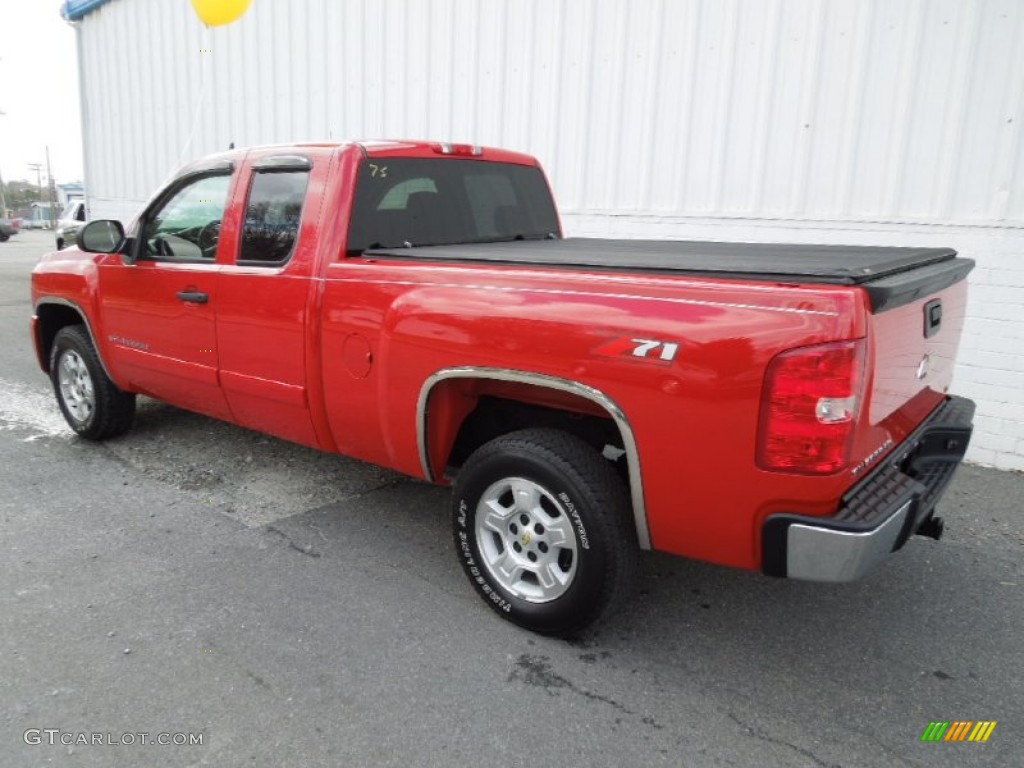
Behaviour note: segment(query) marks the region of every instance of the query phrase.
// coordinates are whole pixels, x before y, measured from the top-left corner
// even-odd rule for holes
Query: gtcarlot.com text
[[[203,744],[204,734],[179,732],[170,733],[130,732],[116,734],[111,732],[73,732],[50,728],[29,728],[23,732],[23,741],[29,745],[100,746],[128,746],[145,745],[178,746],[195,746]]]

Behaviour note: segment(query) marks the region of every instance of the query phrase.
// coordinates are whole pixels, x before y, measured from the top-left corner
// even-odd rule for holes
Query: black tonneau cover
[[[416,258],[434,261],[481,262],[549,267],[606,269],[633,272],[679,273],[794,283],[817,283],[864,286],[876,312],[913,301],[959,281],[973,268],[974,261],[958,258],[952,248],[763,244],[662,240],[625,240],[573,238],[402,248],[371,248],[363,253],[369,257]]]

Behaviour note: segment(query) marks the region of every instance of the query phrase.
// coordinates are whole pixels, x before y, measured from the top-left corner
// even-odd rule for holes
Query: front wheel
[[[546,634],[571,635],[593,623],[628,591],[635,568],[637,551],[625,485],[610,463],[587,443],[567,433],[549,429],[528,429],[499,437],[476,450],[460,471],[454,489],[453,521],[456,550],[466,574],[482,598],[503,617],[527,629]]]
[[[135,395],[120,390],[105,372],[89,335],[83,326],[65,326],[55,335],[50,358],[50,374],[58,404],[67,422],[78,435],[86,439],[99,440],[119,435],[127,431],[133,423],[135,408]]]

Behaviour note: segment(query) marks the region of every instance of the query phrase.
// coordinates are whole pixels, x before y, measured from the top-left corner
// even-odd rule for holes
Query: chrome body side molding
[[[649,550],[651,546],[650,535],[646,515],[639,455],[633,431],[625,414],[616,402],[599,390],[578,382],[544,374],[505,369],[467,366],[439,370],[427,378],[421,389],[417,406],[417,439],[422,470],[427,480],[434,481],[435,475],[430,464],[427,440],[427,424],[429,401],[432,390],[439,382],[451,379],[484,379],[526,384],[566,392],[590,400],[603,408],[614,421],[622,435],[631,487],[631,500],[638,543],[641,549]]]

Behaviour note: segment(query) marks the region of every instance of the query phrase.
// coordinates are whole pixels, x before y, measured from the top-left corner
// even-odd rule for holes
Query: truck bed
[[[571,238],[403,248],[371,248],[363,254],[369,257],[411,258],[459,262],[477,262],[546,267],[689,274],[714,277],[794,283],[815,283],[863,286],[869,294],[874,312],[905,304],[963,279],[975,263],[958,257],[953,249],[867,246],[737,243],[669,240],[624,240],[585,238]]]

